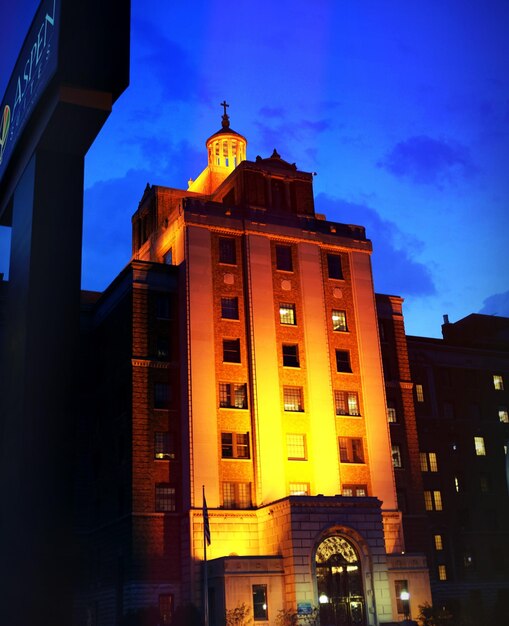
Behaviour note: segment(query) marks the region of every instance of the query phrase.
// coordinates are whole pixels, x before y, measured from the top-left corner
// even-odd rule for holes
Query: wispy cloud
[[[318,212],[325,213],[329,220],[347,223],[365,225],[367,236],[372,240],[374,250],[372,258],[375,286],[376,292],[408,296],[430,296],[436,294],[436,289],[431,271],[428,266],[413,258],[412,252],[423,247],[423,243],[401,232],[395,223],[381,219],[376,210],[364,204],[358,204],[335,198],[320,193],[316,198],[316,204]]]
[[[418,184],[441,186],[445,183],[453,183],[461,179],[468,179],[476,174],[477,168],[474,164],[467,148],[456,142],[450,141],[437,140],[427,136],[415,136],[396,144],[390,152],[377,163],[378,167],[385,169],[396,177],[407,178]]]

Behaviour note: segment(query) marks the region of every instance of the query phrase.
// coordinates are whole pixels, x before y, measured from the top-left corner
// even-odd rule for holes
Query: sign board
[[[297,606],[297,611],[298,615],[311,615],[313,612],[313,608],[311,603],[309,602],[299,602]]]
[[[3,176],[16,145],[31,115],[42,96],[48,84],[55,74],[58,66],[58,51],[60,20],[60,0],[43,0],[38,9],[22,48],[3,99],[0,110],[0,182]]]

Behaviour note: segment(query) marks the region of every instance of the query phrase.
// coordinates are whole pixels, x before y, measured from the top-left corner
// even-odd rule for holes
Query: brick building
[[[509,391],[509,318],[473,314],[454,323],[449,323],[446,316],[442,327],[443,339],[407,337],[412,379],[415,385],[415,408],[418,430],[420,462],[424,492],[429,548],[428,559],[433,597],[436,606],[446,605],[460,624],[509,623],[509,501],[508,497]]]
[[[301,171],[274,152],[270,158],[246,161],[246,139],[231,129],[226,111],[221,129],[207,140],[208,165],[186,191],[148,185],[133,218],[133,260],[103,294],[85,294],[83,321],[85,388],[78,487],[88,578],[80,584],[80,616],[96,625],[121,623],[128,613],[160,613],[159,621],[169,623],[174,606],[203,603],[204,530],[202,488],[206,493],[212,543],[207,547],[210,624],[223,624],[224,612],[245,602],[257,623],[274,624],[280,609],[304,612],[319,606],[322,624],[378,624],[396,621],[431,597],[426,562],[422,552],[422,528],[403,530],[387,418],[386,398],[370,261],[371,245],[362,227],[335,223],[314,212],[312,175]],[[416,470],[418,458],[409,369],[400,372],[394,398],[408,413],[401,441]],[[418,471],[406,495],[411,509],[422,520],[422,488]],[[398,597],[402,589],[410,592],[409,602]],[[404,339],[402,324],[397,337]]]

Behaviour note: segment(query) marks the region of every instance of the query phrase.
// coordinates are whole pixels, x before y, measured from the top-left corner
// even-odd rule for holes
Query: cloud
[[[147,168],[130,169],[124,176],[100,181],[85,190],[84,199],[83,251],[82,274],[82,288],[93,290],[103,290],[130,260],[131,254],[131,216],[137,209],[147,183],[172,187],[185,188],[190,172],[199,173],[204,166],[202,154],[191,148],[187,143],[173,144],[169,142],[151,143],[149,137],[145,143],[140,143],[142,152],[147,152]]]
[[[415,136],[396,144],[390,152],[377,163],[378,167],[385,169],[397,177],[409,179],[418,184],[441,186],[445,183],[453,183],[460,179],[467,179],[475,175],[477,170],[470,156],[468,149],[456,142],[438,140],[425,136]]]
[[[155,78],[161,95],[166,102],[171,101],[187,102],[191,99],[198,99],[203,102],[209,99],[205,91],[203,82],[200,78],[200,72],[197,64],[186,50],[166,36],[161,28],[155,24],[142,19],[133,19],[133,33],[132,38],[133,44],[141,47],[133,57],[133,65],[139,66],[132,71],[142,76],[151,75]],[[144,96],[152,102],[156,94],[149,88]]]
[[[326,119],[318,120],[309,120],[304,119],[295,122],[291,120],[284,122],[273,124],[260,121],[256,122],[258,138],[258,145],[262,146],[267,152],[271,152],[275,147],[281,155],[283,159],[296,151],[292,149],[292,143],[297,142],[301,144],[298,148],[302,149],[302,144],[315,145],[317,135],[324,132],[330,128],[331,124],[330,120]]]
[[[479,312],[482,314],[509,317],[509,291],[502,293],[494,294],[484,299],[483,305]]]
[[[329,220],[352,224],[359,224],[366,227],[366,236],[373,241],[373,252],[372,259],[375,288],[377,292],[406,296],[430,296],[436,294],[436,289],[431,271],[427,265],[421,263],[413,258],[412,254],[414,250],[422,249],[424,243],[401,232],[395,223],[381,219],[375,209],[363,204],[352,203],[323,194],[319,194],[315,200],[317,212],[325,213]]]

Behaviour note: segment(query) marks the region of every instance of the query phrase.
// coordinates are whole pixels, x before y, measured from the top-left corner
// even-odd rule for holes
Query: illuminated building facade
[[[408,348],[414,386],[415,406],[418,428],[420,464],[424,493],[424,503],[428,520],[428,559],[434,604],[448,607],[458,624],[509,623],[509,455],[509,318],[472,314],[454,323],[449,323],[446,316],[442,328],[443,340],[408,336]]]
[[[366,625],[395,622],[431,597],[425,556],[406,550],[393,466],[377,316],[370,261],[371,246],[363,227],[330,222],[314,211],[312,176],[274,154],[267,159],[246,160],[246,139],[231,129],[225,107],[222,128],[207,140],[208,166],[185,190],[148,185],[133,218],[133,260],[102,296],[84,310],[84,328],[95,378],[83,412],[96,418],[93,436],[83,443],[82,497],[88,506],[92,498],[95,518],[88,525],[90,567],[99,572],[81,604],[98,624],[121,623],[122,615],[152,605],[169,621],[174,606],[202,603],[204,539],[202,487],[206,492],[211,541],[207,549],[210,624],[222,625],[225,611],[246,603],[256,624],[275,624],[280,609],[307,612],[319,606],[322,625]],[[412,595],[404,607],[398,594],[405,589]],[[405,401],[410,382],[402,376]],[[408,417],[408,437],[414,437],[413,425]],[[414,439],[407,448],[416,453]]]

